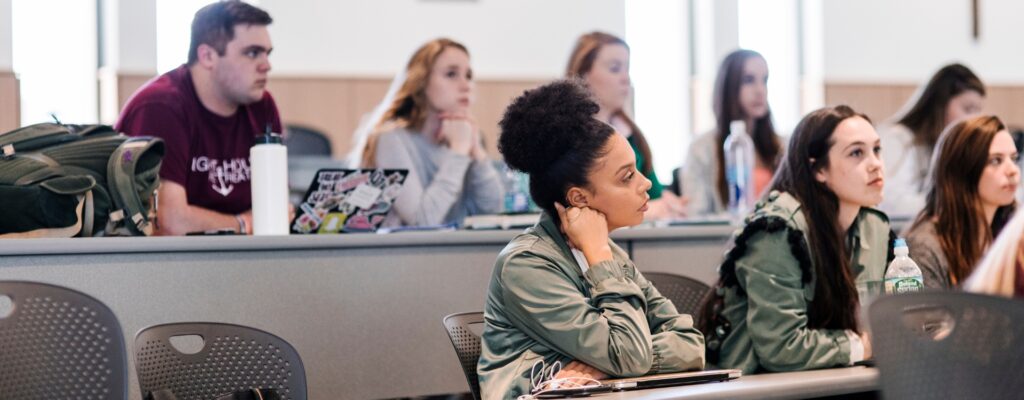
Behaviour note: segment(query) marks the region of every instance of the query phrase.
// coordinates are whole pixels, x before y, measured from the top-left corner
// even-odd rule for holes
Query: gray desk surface
[[[385,235],[364,234],[335,236],[120,238],[0,240],[0,280],[27,280],[56,284],[83,291],[110,306],[120,321],[129,350],[139,329],[155,324],[185,321],[211,321],[241,324],[267,330],[292,343],[304,360],[310,398],[377,398],[407,397],[469,391],[440,319],[450,313],[480,310],[497,253],[520,231],[461,231],[457,232],[408,232]],[[731,228],[720,224],[677,227],[621,230],[612,234],[617,243],[628,250],[641,271],[673,272],[712,283]],[[852,391],[871,387],[875,375],[862,372],[817,371],[787,378],[786,373],[773,378],[753,376],[737,381],[699,387],[664,389],[613,395],[634,398],[672,398],[676,393],[710,395],[708,391],[729,390],[727,397],[811,394],[815,388],[830,390],[850,386]],[[129,357],[131,399],[140,399],[134,373],[134,357]],[[820,383],[806,385],[808,379],[820,379]]]
[[[763,374],[744,376],[732,381],[666,388],[615,393],[594,396],[593,399],[610,400],[656,400],[679,399],[697,400],[708,399],[798,399],[841,395],[877,391],[879,387],[877,370],[873,368],[861,367],[842,368],[796,372]]]

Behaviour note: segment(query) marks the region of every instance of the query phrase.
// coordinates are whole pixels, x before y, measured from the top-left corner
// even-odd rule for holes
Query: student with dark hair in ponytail
[[[510,399],[531,392],[531,375],[550,371],[555,363],[563,367],[553,378],[568,378],[583,382],[610,376],[623,377],[701,369],[704,361],[703,335],[695,329],[690,315],[681,314],[637,269],[626,252],[608,238],[611,230],[641,223],[648,204],[650,183],[639,171],[629,142],[609,125],[594,118],[599,108],[580,84],[570,81],[558,81],[524,93],[509,106],[502,120],[499,148],[509,166],[529,174],[531,196],[545,211],[539,223],[513,239],[498,256],[486,298],[481,353],[478,370],[483,399]]]
[[[746,220],[746,226],[733,239],[733,244],[719,270],[720,281],[702,309],[701,328],[707,335],[709,361],[720,367],[742,369],[744,373],[803,370],[847,365],[870,356],[870,343],[858,319],[859,293],[869,287],[868,282],[881,283],[891,251],[891,233],[887,216],[869,207],[881,202],[884,177],[878,136],[867,118],[845,106],[817,110],[807,115],[797,126],[790,142],[788,152],[771,185],[771,191]]]

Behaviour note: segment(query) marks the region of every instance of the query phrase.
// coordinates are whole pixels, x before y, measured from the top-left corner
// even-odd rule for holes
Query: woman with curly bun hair
[[[616,133],[611,126],[594,118],[599,108],[579,82],[558,81],[524,93],[509,106],[501,122],[502,134],[498,146],[508,165],[529,175],[531,196],[545,211],[539,223],[513,239],[498,256],[486,299],[482,351],[478,368],[482,398],[511,398],[530,392],[541,378],[566,378],[576,381],[701,369],[704,363],[703,336],[694,328],[691,316],[683,315],[646,280],[621,248],[608,239],[610,230],[642,223],[651,182],[638,171],[634,154],[625,137]],[[555,364],[562,368],[552,375]]]

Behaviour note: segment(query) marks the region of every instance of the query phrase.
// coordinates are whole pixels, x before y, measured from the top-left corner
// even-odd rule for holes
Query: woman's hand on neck
[[[847,232],[859,214],[861,207],[860,205],[839,202],[838,221],[843,233]]]

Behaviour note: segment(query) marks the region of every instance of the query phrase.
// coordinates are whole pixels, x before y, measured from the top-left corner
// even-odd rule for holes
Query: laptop
[[[396,198],[408,175],[408,169],[344,169],[326,168],[317,171],[297,210],[290,228],[293,234],[332,234],[354,232],[375,232],[384,221],[391,209]]]
[[[599,384],[544,390],[534,394],[538,398],[551,398],[582,397],[594,394],[615,391],[637,390],[704,383],[726,381],[739,378],[742,374],[741,370],[735,369],[726,369],[722,370],[713,370],[675,373],[661,374],[630,378],[610,379],[602,380]]]
[[[608,386],[613,390],[634,390],[683,385],[712,382],[725,381],[739,378],[742,374],[741,370],[735,369],[724,369],[720,370],[713,370],[660,374],[630,378],[602,380],[601,383]]]

